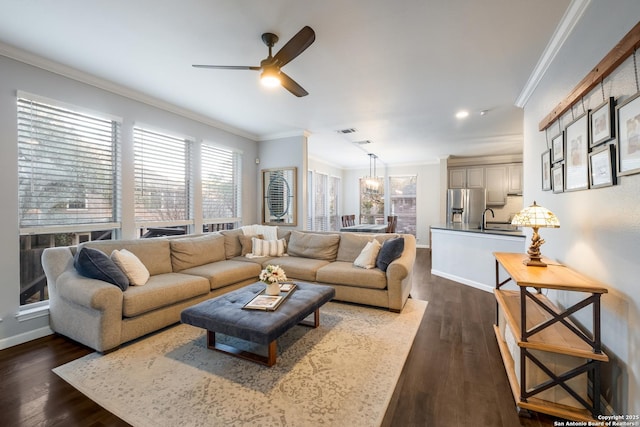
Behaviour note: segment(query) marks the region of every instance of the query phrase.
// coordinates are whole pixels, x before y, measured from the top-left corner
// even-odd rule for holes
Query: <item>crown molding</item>
[[[258,141],[258,136],[218,121],[187,109],[182,108],[167,102],[135,90],[98,77],[51,60],[39,56],[7,44],[0,41],[0,55],[59,75],[127,98],[183,117],[227,132],[254,141]]]
[[[273,134],[268,134],[262,135],[257,137],[257,141],[265,141],[281,139],[293,137],[303,137],[307,138],[312,135],[310,131],[304,130],[295,130],[291,131]]]
[[[570,4],[550,40],[523,89],[515,101],[515,107],[523,108],[546,73],[549,67],[573,30],[575,26],[579,21],[591,0],[572,0]]]

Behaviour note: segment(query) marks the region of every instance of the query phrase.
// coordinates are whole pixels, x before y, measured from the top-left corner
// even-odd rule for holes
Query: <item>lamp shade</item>
[[[280,71],[276,67],[272,66],[265,66],[263,71],[261,74],[261,82],[264,86],[269,87],[275,87],[281,85],[280,75]]]
[[[518,226],[542,228],[560,228],[560,223],[557,217],[552,212],[545,208],[536,204],[535,200],[532,205],[522,210],[513,217],[511,224]]]

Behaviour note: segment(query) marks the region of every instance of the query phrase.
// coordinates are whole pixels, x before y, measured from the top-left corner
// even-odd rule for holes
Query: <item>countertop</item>
[[[431,228],[434,229],[465,232],[485,234],[500,235],[516,237],[520,237],[524,238],[526,236],[521,229],[517,229],[513,231],[498,230],[494,229],[490,229],[480,230],[478,224],[466,224],[456,223],[454,224],[448,224],[432,225]],[[498,226],[500,225],[493,224],[493,226]],[[507,228],[507,225],[504,226]]]

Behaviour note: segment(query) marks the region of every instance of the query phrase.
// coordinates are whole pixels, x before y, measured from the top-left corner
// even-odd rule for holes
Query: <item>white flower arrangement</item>
[[[261,271],[259,276],[259,280],[267,284],[277,283],[287,281],[287,278],[284,270],[277,265],[267,265],[267,267]]]

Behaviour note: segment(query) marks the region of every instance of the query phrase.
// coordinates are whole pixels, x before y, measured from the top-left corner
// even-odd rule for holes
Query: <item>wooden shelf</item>
[[[548,259],[543,259],[547,267],[526,266],[523,262],[528,258],[526,254],[496,252],[496,286],[495,292],[497,311],[494,329],[513,395],[518,407],[576,421],[593,421],[600,412],[600,363],[608,362],[610,358],[601,350],[600,323],[600,296],[608,291],[605,285]],[[587,293],[586,298],[562,310],[541,293],[541,289]],[[570,315],[588,307],[592,308],[593,332],[582,330],[570,319]],[[563,394],[570,390],[572,399],[568,400],[561,394],[550,394],[546,391],[561,386]],[[504,290],[499,288],[512,281],[518,286],[519,290]],[[593,387],[592,394],[587,391],[586,375],[590,375]],[[501,282],[500,265],[510,276]],[[596,397],[592,403],[587,395]],[[545,373],[540,377],[537,371]]]
[[[520,300],[520,291],[507,291],[496,289],[494,292],[498,303],[507,318],[507,324],[516,338],[518,346],[533,349],[573,356],[588,359],[594,359],[606,362],[609,360],[607,355],[603,353],[594,353],[592,347],[574,334],[566,327],[560,323],[556,323],[528,338],[527,342],[521,341]],[[550,319],[550,315],[533,301],[529,300],[525,303],[527,307],[527,323],[526,328],[530,329]],[[549,307],[560,313],[547,297],[538,293],[535,297]]]
[[[521,408],[547,414],[558,417],[578,421],[596,421],[588,410],[576,408],[536,398],[529,398],[527,403],[520,400],[520,387],[515,370],[515,366],[506,343],[502,340],[499,327],[494,325],[494,330],[509,382],[512,393],[517,406]]]
[[[607,288],[600,282],[585,276],[573,270],[550,259],[542,258],[543,262],[547,263],[548,267],[530,267],[525,265],[524,261],[529,257],[525,254],[515,253],[494,252],[494,255],[496,259],[505,269],[518,286],[526,286],[538,288],[585,292],[602,294],[608,292]]]

